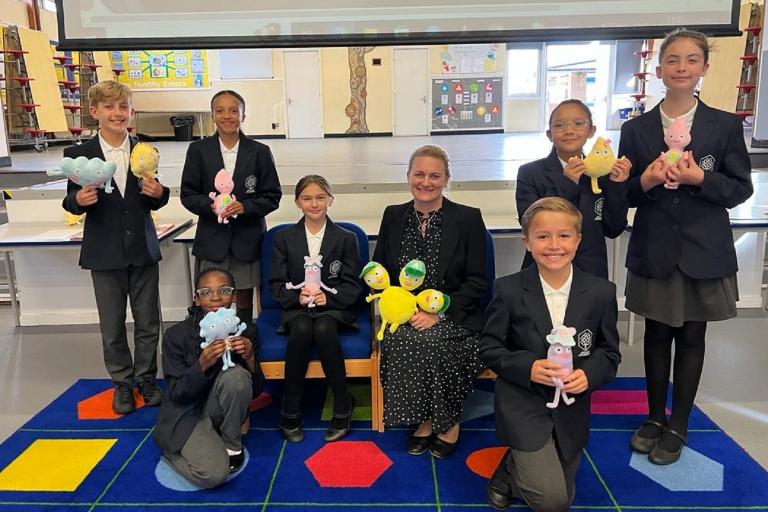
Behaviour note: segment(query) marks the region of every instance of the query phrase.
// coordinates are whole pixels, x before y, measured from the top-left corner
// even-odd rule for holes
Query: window
[[[541,44],[529,45],[513,45],[511,44],[507,46],[507,96],[538,96],[539,92],[539,72],[541,49]]]
[[[56,4],[54,0],[40,0],[39,2],[39,6],[44,9],[52,12],[56,12],[57,11],[56,6]]]

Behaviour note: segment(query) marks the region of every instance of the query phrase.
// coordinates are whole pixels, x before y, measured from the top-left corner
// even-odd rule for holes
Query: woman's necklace
[[[425,214],[422,213],[415,209],[419,225],[419,230],[422,238],[425,238],[428,229],[430,224],[431,220],[435,213],[435,211],[429,212]]]

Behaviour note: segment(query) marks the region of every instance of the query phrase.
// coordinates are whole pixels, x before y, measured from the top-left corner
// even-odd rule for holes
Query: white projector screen
[[[520,0],[334,0],[284,0],[277,2],[245,0],[216,1],[210,0],[57,0],[60,49],[109,49],[340,46],[383,44],[417,44],[604,39],[634,39],[659,36],[675,27],[684,26],[701,30],[711,35],[737,35],[739,0],[574,0],[564,2]]]

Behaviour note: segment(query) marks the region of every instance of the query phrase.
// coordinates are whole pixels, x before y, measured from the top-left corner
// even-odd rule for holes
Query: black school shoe
[[[651,463],[658,465],[669,465],[679,460],[684,446],[686,442],[686,437],[674,430],[667,427],[661,437],[667,436],[671,436],[680,443],[676,444],[676,448],[670,451],[662,447],[661,443],[657,443],[649,453],[648,458]]]
[[[162,401],[162,392],[159,387],[158,387],[154,378],[150,376],[151,377],[143,377],[139,379],[138,386],[139,391],[143,398],[145,405],[151,407],[160,405]]]
[[[282,417],[279,427],[284,438],[291,443],[301,443],[304,439],[304,433],[301,418],[288,418]]]
[[[135,405],[132,387],[126,384],[116,384],[113,397],[112,408],[115,413],[121,415],[130,413],[135,410]]]
[[[643,454],[647,454],[651,452],[661,437],[666,427],[664,425],[657,421],[649,419],[650,420],[645,421],[638,430],[634,432],[631,438],[630,443],[631,448],[636,452]],[[647,426],[657,427],[658,431],[658,435],[651,437],[639,436],[640,432]]]
[[[239,470],[242,466],[245,460],[245,453],[242,448],[239,453],[235,454],[229,455],[229,472],[233,473]]]
[[[507,463],[511,451],[508,447],[487,485],[486,492],[487,503],[496,510],[507,510],[512,504],[514,493],[512,487],[512,476],[509,470]]]
[[[331,427],[324,433],[324,442],[332,442],[337,441],[347,436],[351,430],[351,425],[352,415],[355,405],[355,400],[353,396],[348,395],[349,409],[345,417],[338,417],[334,416],[331,421]]]

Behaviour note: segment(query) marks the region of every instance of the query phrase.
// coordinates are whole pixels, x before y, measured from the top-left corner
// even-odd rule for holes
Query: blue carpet
[[[403,449],[410,431],[403,428],[389,429],[383,434],[372,432],[368,421],[354,421],[354,431],[344,442],[325,445],[321,439],[328,423],[320,419],[327,391],[323,383],[309,382],[304,402],[305,441],[299,445],[285,444],[276,428],[279,415],[281,382],[269,381],[268,390],[275,398],[272,405],[251,414],[251,430],[245,440],[247,459],[243,469],[217,490],[205,491],[193,488],[160,461],[160,452],[151,436],[157,409],[143,408],[120,419],[78,420],[77,404],[111,387],[107,380],[79,380],[0,446],[0,511],[102,511],[159,510],[173,512],[200,509],[215,511],[250,510],[283,512],[310,511],[379,512],[426,511],[467,512],[485,509],[485,475],[467,461],[485,449],[500,446],[493,432],[493,415],[488,413],[493,383],[478,381],[478,391],[468,401],[461,442],[455,455],[445,460],[408,456]],[[581,460],[574,511],[768,511],[768,473],[697,408],[692,414],[688,445],[679,464],[662,468],[631,452],[627,441],[643,416],[610,414],[593,415],[591,441]],[[46,470],[37,478],[26,478],[37,490],[9,490],[19,483],[8,475],[26,459],[25,450],[37,440],[108,439],[117,440],[72,492],[51,491]],[[643,379],[623,377],[609,387],[615,390],[643,390]],[[55,469],[63,464],[54,451],[44,457],[44,463]],[[527,510],[522,504],[516,504],[512,510]],[[344,459],[342,468],[333,465]]]

